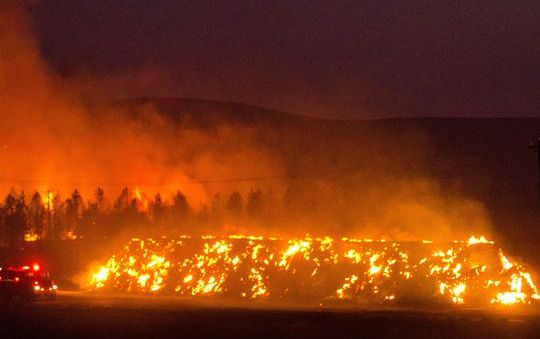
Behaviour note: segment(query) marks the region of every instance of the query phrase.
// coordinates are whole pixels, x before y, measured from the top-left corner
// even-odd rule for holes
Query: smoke
[[[85,105],[83,100],[90,91],[94,96],[117,89],[120,97],[134,75],[111,75],[74,81],[60,78],[42,59],[25,8],[11,2],[0,5],[0,113],[1,117],[0,134],[1,191],[6,194],[11,188],[43,192],[53,189],[65,195],[78,188],[84,196],[90,197],[97,186],[104,187],[111,200],[124,186],[139,187],[149,196],[159,192],[167,195],[179,190],[186,195],[191,205],[197,209],[204,204],[210,206],[216,193],[226,196],[236,189],[245,196],[253,187],[272,193],[274,202],[265,218],[254,220],[240,217],[224,220],[222,227],[237,223],[239,227],[251,232],[304,234],[308,232],[358,235],[399,239],[445,239],[468,236],[471,231],[489,232],[489,219],[482,205],[474,200],[464,198],[459,191],[442,187],[431,175],[423,158],[431,144],[422,132],[406,132],[401,138],[404,144],[401,150],[392,150],[387,140],[396,137],[387,131],[362,130],[357,137],[357,130],[348,130],[347,135],[336,135],[331,124],[313,120],[289,119],[290,125],[275,125],[269,126],[223,121],[212,126],[191,126],[177,117],[164,113],[151,101],[131,107],[124,105]],[[135,85],[158,85],[160,71],[149,70],[141,72]],[[282,179],[253,181],[237,180],[226,185],[218,185],[219,179],[255,177]],[[324,173],[351,167],[356,170],[329,176]]]
[[[268,154],[262,149],[254,149],[250,142],[254,134],[248,130],[236,133],[226,126],[207,132],[186,129],[179,132],[171,118],[158,114],[151,105],[142,106],[135,117],[122,108],[101,107],[89,109],[81,100],[91,87],[110,91],[114,88],[123,88],[133,77],[127,75],[123,77],[113,75],[99,79],[90,78],[75,85],[73,81],[60,78],[41,58],[37,41],[32,31],[25,7],[11,3],[2,4],[0,30],[1,51],[0,58],[0,96],[2,121],[1,130],[2,193],[6,192],[11,188],[44,191],[51,189],[67,193],[77,188],[89,197],[97,185],[118,192],[125,186],[141,185],[148,195],[160,192],[165,194],[180,190],[186,194],[194,206],[207,201],[209,192],[196,179],[242,175],[255,168],[262,174],[266,168],[275,173],[278,157]],[[151,79],[150,73],[140,73],[140,81]]]

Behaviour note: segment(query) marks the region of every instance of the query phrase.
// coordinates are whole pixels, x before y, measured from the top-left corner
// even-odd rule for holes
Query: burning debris
[[[91,285],[93,290],[130,293],[173,294],[185,296],[221,296],[235,298],[320,302],[343,299],[359,303],[383,303],[418,300],[426,300],[468,305],[511,304],[528,304],[540,298],[530,273],[521,264],[506,257],[501,249],[484,237],[472,237],[467,241],[457,241],[447,244],[438,244],[430,241],[414,242],[399,242],[380,240],[344,238],[340,239],[307,237],[299,239],[238,235],[197,237],[182,236],[177,239],[132,239],[120,253],[114,255],[92,276]]]

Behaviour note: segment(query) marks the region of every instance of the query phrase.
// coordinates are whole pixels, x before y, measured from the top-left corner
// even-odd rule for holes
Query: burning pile
[[[211,236],[194,237],[182,236],[177,239],[132,239],[122,252],[112,256],[92,277],[92,287],[96,290],[116,292],[173,294],[195,296],[217,296],[317,302],[344,299],[360,303],[384,303],[404,301],[425,300],[472,305],[530,303],[540,297],[531,275],[522,265],[507,258],[500,249],[483,237],[472,237],[467,241],[455,241],[444,246],[430,241],[414,242],[396,242],[380,240],[344,238],[340,239],[307,237],[300,239],[266,238],[254,236],[232,235],[223,237]]]

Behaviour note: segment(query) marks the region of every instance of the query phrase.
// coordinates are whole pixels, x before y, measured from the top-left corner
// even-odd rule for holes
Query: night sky
[[[540,116],[540,1],[532,1],[290,1],[139,1],[41,0],[32,11],[35,28],[45,59],[67,79],[103,79],[117,86],[118,92],[107,90],[113,96],[169,96],[194,97],[242,102],[304,114],[330,118],[350,118],[408,116]]]

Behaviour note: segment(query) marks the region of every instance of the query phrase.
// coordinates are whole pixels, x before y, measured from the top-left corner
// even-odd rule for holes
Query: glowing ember
[[[495,243],[493,241],[489,241],[483,236],[478,237],[472,236],[468,239],[468,243],[469,245],[480,244],[484,243],[485,244],[491,244]]]
[[[352,300],[356,302],[384,303],[418,299],[446,301],[450,303],[475,305],[528,303],[540,297],[530,273],[526,272],[521,264],[511,261],[490,241],[483,237],[472,237],[467,241],[457,241],[443,245],[429,241],[415,242],[395,242],[344,238],[335,240],[328,237],[295,239],[265,238],[257,236],[231,235],[223,237],[211,236],[194,237],[182,236],[178,239],[132,239],[122,252],[113,256],[92,276],[91,287],[96,290],[124,292],[141,292],[186,295],[221,295],[230,297],[305,300]]]
[[[33,242],[38,240],[39,238],[39,237],[36,233],[30,232],[24,234],[24,241],[27,242]]]

